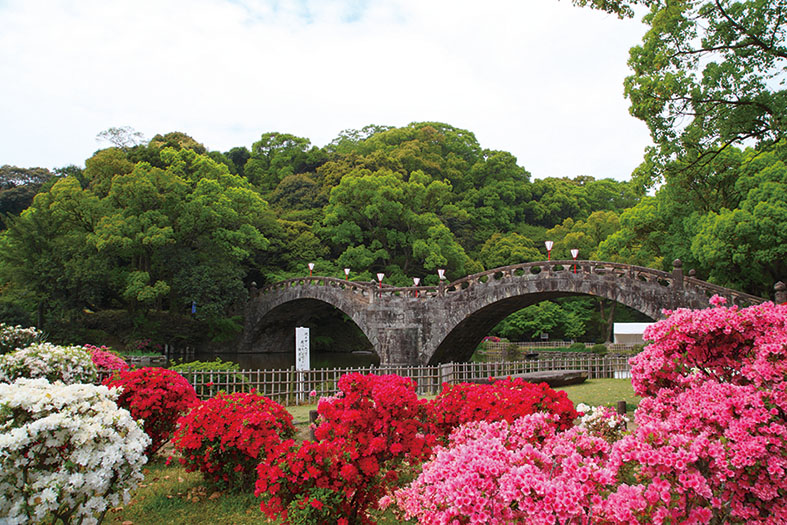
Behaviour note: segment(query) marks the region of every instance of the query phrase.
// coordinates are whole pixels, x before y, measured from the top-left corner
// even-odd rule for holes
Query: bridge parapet
[[[522,263],[496,268],[464,277],[446,284],[435,286],[422,286],[396,287],[384,283],[351,281],[339,278],[318,276],[293,278],[271,284],[261,289],[259,293],[271,293],[297,287],[329,287],[339,290],[344,290],[370,298],[386,296],[411,297],[425,300],[461,292],[469,288],[504,279],[526,276],[533,278],[552,278],[560,274],[593,275],[611,279],[622,278],[656,284],[665,288],[683,289],[704,295],[709,298],[716,294],[727,298],[734,304],[743,306],[762,303],[766,299],[709,283],[693,277],[683,275],[681,261],[677,260],[673,262],[673,273],[650,268],[622,263],[587,260],[554,260]]]
[[[625,277],[646,282],[655,282],[666,287],[672,286],[674,280],[674,274],[663,271],[620,263],[584,260],[554,260],[523,263],[501,267],[470,275],[452,282],[445,286],[446,293],[461,291],[474,286],[485,284],[492,280],[525,276],[529,274],[536,278],[552,278],[555,274],[566,273],[575,274],[579,276],[589,274],[603,276],[611,278],[620,277]]]
[[[715,295],[731,298],[733,305],[737,305],[744,306],[758,304],[765,302],[767,300],[760,297],[729,289],[688,276],[684,278],[686,284],[691,286],[702,292],[709,298]]]
[[[373,297],[381,295],[392,296],[415,296],[417,291],[419,298],[438,296],[439,286],[397,287],[383,283],[382,287],[377,282],[367,282],[351,281],[330,277],[311,276],[313,277],[292,278],[268,285],[258,291],[262,294],[276,292],[300,286],[329,287],[341,290],[345,290],[365,296]]]

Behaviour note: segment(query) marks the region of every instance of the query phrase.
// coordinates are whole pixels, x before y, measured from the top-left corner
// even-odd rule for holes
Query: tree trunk
[[[613,301],[609,310],[609,317],[607,321],[607,325],[606,342],[608,343],[612,343],[614,334],[613,332],[614,326],[614,319],[615,307],[617,303]]]

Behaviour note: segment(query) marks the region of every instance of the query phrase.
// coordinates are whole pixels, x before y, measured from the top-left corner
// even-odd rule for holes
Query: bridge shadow
[[[573,294],[561,293],[552,293],[511,297],[481,308],[471,315],[458,323],[439,345],[430,359],[429,364],[435,364],[454,361],[459,362],[469,361],[474,351],[483,340],[497,325],[511,315],[524,308],[545,301],[569,296]]]
[[[358,325],[342,311],[329,303],[316,299],[298,299],[285,303],[270,310],[255,328],[252,346],[245,352],[256,353],[295,355],[295,327],[305,327],[310,329],[311,352],[316,353],[327,354],[331,353],[372,355],[379,359],[372,344]],[[375,358],[365,357],[367,361]]]

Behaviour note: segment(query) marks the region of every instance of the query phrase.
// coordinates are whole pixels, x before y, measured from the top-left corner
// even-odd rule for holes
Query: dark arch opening
[[[239,362],[245,368],[289,368],[295,365],[295,327],[305,327],[310,328],[311,368],[356,367],[380,364],[380,360],[371,343],[357,324],[339,309],[328,303],[314,299],[299,299],[283,303],[269,311],[254,329],[249,351],[233,354],[233,361]]]
[[[440,344],[428,363],[434,364],[452,361],[456,362],[469,361],[477,347],[490,332],[500,323],[511,315],[524,308],[544,302],[562,298],[580,297],[599,299],[607,299],[602,297],[590,294],[580,294],[573,292],[545,292],[511,297],[501,300],[486,306],[474,312],[454,327]],[[643,317],[652,320],[647,314],[634,310],[622,303],[615,303],[638,313]]]

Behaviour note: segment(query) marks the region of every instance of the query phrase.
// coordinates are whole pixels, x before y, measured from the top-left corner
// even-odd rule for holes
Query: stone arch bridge
[[[330,277],[305,277],[278,282],[260,290],[253,289],[245,314],[245,326],[239,352],[266,352],[265,339],[272,330],[287,330],[294,337],[294,327],[306,319],[311,308],[329,305],[346,314],[366,336],[383,364],[415,365],[467,360],[481,341],[498,322],[519,309],[545,300],[574,295],[589,295],[616,301],[655,319],[661,318],[663,309],[708,307],[710,296],[717,294],[727,299],[727,303],[744,306],[764,302],[761,298],[711,284],[683,274],[680,261],[676,259],[672,273],[643,267],[607,262],[560,260],[519,264],[493,269],[438,286],[397,287],[349,281]],[[780,283],[777,293],[784,294],[784,285]]]

